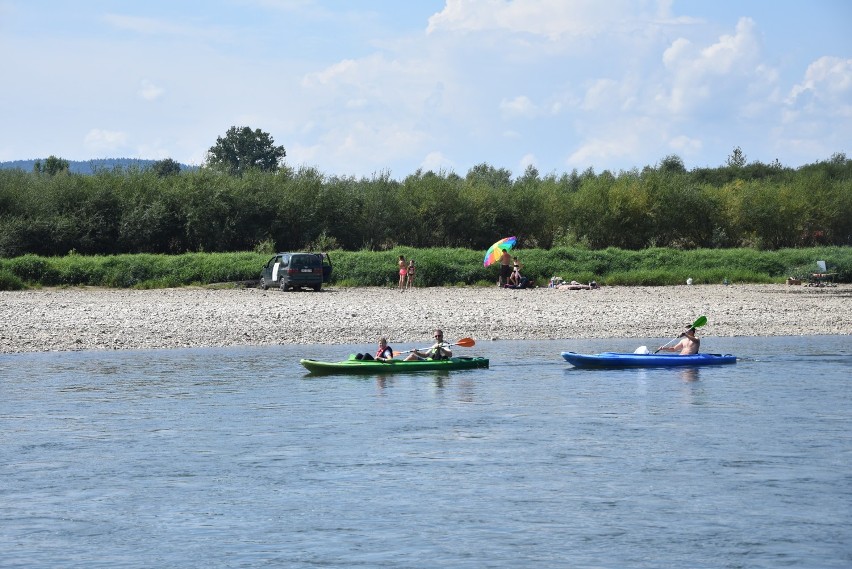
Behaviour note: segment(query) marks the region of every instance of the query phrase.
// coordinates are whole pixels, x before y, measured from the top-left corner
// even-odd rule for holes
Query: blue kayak
[[[577,367],[606,367],[610,368],[625,367],[659,367],[682,366],[695,366],[733,364],[737,362],[736,356],[729,354],[716,354],[702,353],[691,355],[669,354],[647,354],[607,352],[598,354],[581,354],[569,351],[561,353],[562,357],[568,362]]]

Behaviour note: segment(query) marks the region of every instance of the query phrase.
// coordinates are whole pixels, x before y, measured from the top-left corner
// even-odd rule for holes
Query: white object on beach
[[[691,277],[687,279],[686,282],[687,285],[691,285],[693,284],[693,280]]]

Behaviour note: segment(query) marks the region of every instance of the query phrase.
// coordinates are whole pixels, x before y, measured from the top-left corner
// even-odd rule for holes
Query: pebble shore
[[[428,341],[435,326],[443,329],[448,339],[472,336],[475,340],[616,338],[671,338],[701,314],[708,316],[708,323],[700,332],[704,336],[852,335],[852,285],[821,288],[780,285],[739,285],[735,284],[656,287],[612,287],[575,291],[540,288],[525,290],[473,287],[419,288],[403,291],[390,288],[324,288],[321,292],[264,290],[256,288],[189,288],[150,290],[66,288],[0,292],[0,353],[100,350],[120,350],[291,344],[371,344],[384,335],[394,344]]]

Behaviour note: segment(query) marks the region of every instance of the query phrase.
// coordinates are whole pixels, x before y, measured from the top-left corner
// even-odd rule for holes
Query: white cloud
[[[576,150],[570,154],[566,161],[569,166],[576,167],[586,167],[610,162],[614,159],[620,159],[634,154],[637,148],[635,136],[629,135],[624,137],[602,138],[595,138],[587,140]]]
[[[507,116],[519,116],[529,118],[534,117],[537,113],[537,107],[527,96],[518,96],[510,100],[503,99],[500,104],[501,111]]]
[[[532,166],[537,168],[538,164],[535,155],[531,153],[526,153],[521,159],[519,163],[520,172],[524,172],[527,168],[527,167]]]
[[[226,29],[217,27],[205,28],[193,27],[174,23],[169,20],[112,14],[106,14],[102,18],[107,24],[119,30],[132,32],[143,35],[154,36],[169,36],[184,39],[196,39],[219,40],[230,38],[230,33]]]
[[[169,151],[159,139],[149,144],[142,144],[137,149],[137,156],[146,159],[161,159],[170,158]]]
[[[427,154],[419,166],[425,171],[431,171],[435,172],[444,171],[454,171],[454,163],[439,151],[434,151]]]
[[[749,18],[741,18],[737,23],[735,35],[723,35],[718,42],[709,46],[701,51],[701,56],[696,62],[696,67],[709,74],[726,74],[737,68],[742,71],[749,71],[753,68],[752,63],[759,53],[759,46],[754,32],[755,22]]]
[[[696,154],[701,151],[703,144],[701,140],[683,135],[672,138],[669,142],[669,147],[678,154],[682,154],[687,156]]]
[[[139,96],[144,99],[150,101],[158,99],[165,91],[161,88],[155,85],[147,80],[142,80],[141,85],[139,92]]]
[[[591,86],[587,90],[581,107],[585,110],[590,110],[602,108],[611,108],[621,106],[618,104],[620,92],[618,84],[613,79],[599,79],[592,82]]]
[[[670,46],[663,54],[663,62],[666,67],[671,68],[675,68],[681,60],[690,59],[694,56],[690,53],[693,51],[691,42],[684,38],[675,39]]]
[[[330,161],[344,166],[338,170],[344,172],[363,171],[365,164],[375,164],[377,155],[381,157],[384,164],[409,156],[418,151],[424,140],[423,134],[405,126],[386,122],[379,123],[360,120],[348,120],[333,127],[328,127],[315,146],[315,155],[322,158],[323,162]],[[301,157],[292,156],[298,162]]]
[[[852,59],[825,56],[820,58],[810,65],[806,71],[803,81],[792,88],[786,102],[790,106],[801,104],[810,111],[818,110],[822,112],[839,113],[845,116],[852,116]]]
[[[326,172],[362,175],[387,167],[403,177],[420,166],[466,169],[482,162],[515,169],[533,160],[544,171],[571,165],[599,170],[654,164],[671,152],[692,156],[695,164],[720,164],[737,144],[756,160],[780,159],[799,164],[848,150],[852,101],[852,67],[845,37],[835,37],[840,25],[806,26],[794,49],[783,49],[787,28],[770,5],[746,4],[739,22],[724,10],[700,9],[707,19],[689,17],[700,10],[674,0],[447,0],[436,4],[407,3],[404,10],[376,10],[376,6],[308,0],[249,0],[206,6],[203,13],[176,2],[105,16],[94,7],[40,11],[22,0],[0,0],[0,12],[11,15],[0,43],[29,57],[8,62],[23,87],[5,94],[9,108],[21,109],[8,117],[6,128],[18,143],[0,148],[6,159],[53,154],[71,157],[143,153],[202,163],[207,148],[232,124],[267,130],[287,149],[288,164],[309,163]],[[805,6],[784,16],[810,22],[846,14],[846,9]],[[61,131],[45,117],[44,108],[71,109]],[[94,24],[90,27],[66,26],[69,12]],[[210,76],[223,79],[216,90],[206,89]],[[49,88],[58,81],[68,87],[58,92]],[[91,129],[92,125],[112,126],[114,130]],[[37,70],[51,67],[49,76]]]
[[[737,24],[735,35],[722,35],[718,41],[704,48],[699,48],[685,38],[677,38],[663,54],[662,60],[665,67],[670,73],[668,92],[658,93],[657,101],[663,104],[666,112],[677,114],[689,112],[697,107],[701,107],[726,90],[733,88],[740,92],[751,81],[761,81],[771,77],[764,68],[763,74],[757,74],[760,46],[755,33],[755,23],[749,18],[741,18]]]
[[[333,83],[344,83],[357,79],[359,70],[364,67],[358,61],[350,59],[346,59],[332,65],[318,72],[308,74],[303,79],[301,84],[305,87],[329,86]]]
[[[364,98],[357,98],[351,99],[346,101],[344,105],[346,109],[355,110],[364,108],[368,106],[368,100]]]
[[[615,26],[620,27],[648,3],[625,0],[610,0],[606,2],[590,0],[448,0],[443,10],[429,18],[427,33],[442,31],[473,32],[488,30],[499,30],[513,34],[528,34],[556,40],[566,36],[577,37],[592,37],[609,31]]]
[[[628,164],[635,165],[637,161],[648,156],[652,152],[668,153],[663,145],[666,139],[666,125],[661,125],[657,120],[640,117],[629,119],[619,118],[606,123],[594,122],[594,134],[582,141],[577,149],[568,156],[566,162],[569,166],[582,169],[590,166],[597,167],[601,164]]]
[[[125,146],[127,139],[127,135],[123,132],[113,131],[109,131],[101,129],[91,129],[84,138],[84,143],[86,147],[95,152],[114,151],[121,149]]]

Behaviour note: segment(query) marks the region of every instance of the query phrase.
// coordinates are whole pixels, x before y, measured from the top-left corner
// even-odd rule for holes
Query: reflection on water
[[[699,367],[685,367],[679,369],[679,376],[683,382],[694,382],[699,380]]]

